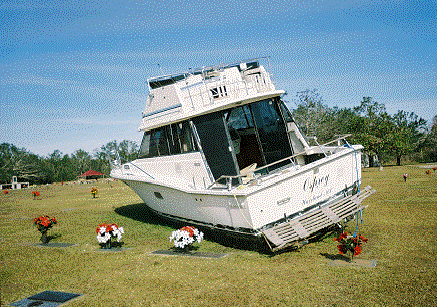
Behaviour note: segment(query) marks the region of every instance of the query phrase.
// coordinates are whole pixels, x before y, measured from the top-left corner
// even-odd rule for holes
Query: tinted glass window
[[[189,121],[178,123],[154,129],[145,133],[144,135],[139,153],[139,158],[144,158],[178,154],[191,152],[197,150],[191,130]]]
[[[170,133],[169,134],[169,141],[171,150],[171,154],[175,154],[186,153],[191,152],[196,150],[196,148],[190,125],[188,121],[187,121],[175,124],[172,124],[169,128]]]
[[[149,155],[150,145],[150,141],[151,133],[149,130],[147,133],[146,131],[143,137],[139,152],[139,158],[148,157]]]
[[[254,103],[251,105],[256,125],[260,139],[262,150],[267,164],[274,162],[292,155],[290,146],[286,132],[286,127],[279,110],[277,102],[273,99],[269,99]],[[282,166],[282,164],[277,164],[269,168],[269,170]]]
[[[280,101],[279,103],[282,113],[283,116],[286,122],[294,122],[293,118],[292,118],[291,114],[286,106],[283,101]]]

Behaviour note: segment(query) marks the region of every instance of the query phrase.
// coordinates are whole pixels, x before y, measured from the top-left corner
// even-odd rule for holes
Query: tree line
[[[347,141],[352,144],[363,144],[364,152],[371,156],[378,156],[379,161],[383,163],[394,163],[400,166],[402,158],[418,162],[437,162],[437,114],[429,127],[426,121],[415,114],[403,111],[399,111],[393,115],[388,114],[384,105],[375,101],[370,97],[364,97],[359,106],[349,108],[327,107],[317,90],[306,90],[298,94],[297,106],[292,113],[294,119],[310,142],[321,144],[331,140],[339,135],[351,134]],[[110,167],[107,153],[117,150],[121,157],[129,161],[137,158],[138,146],[134,141],[125,140],[119,143],[113,140],[91,154],[81,149],[69,155],[57,150],[45,157],[37,155],[8,143],[0,144],[0,183],[10,183],[12,176],[17,176],[20,181],[28,181],[32,184],[43,184],[55,182],[74,180],[81,174],[90,169],[109,175]],[[317,135],[317,139],[310,138]]]
[[[400,166],[402,158],[417,162],[437,162],[437,114],[428,128],[427,121],[412,112],[399,111],[393,115],[388,114],[384,104],[376,102],[370,97],[364,97],[359,106],[348,108],[328,107],[316,90],[307,90],[299,93],[297,107],[293,113],[294,119],[308,137],[317,136],[317,142],[321,144],[332,139],[337,135],[351,134],[347,141],[352,144],[360,144],[364,146],[364,152],[371,156],[377,156],[380,163],[394,163]]]
[[[29,181],[30,184],[44,184],[63,181],[75,180],[81,174],[90,169],[109,175],[110,171],[110,166],[108,158],[108,153],[117,150],[121,156],[127,160],[132,160],[136,158],[138,150],[138,146],[135,142],[126,140],[119,143],[114,140],[96,150],[91,154],[81,149],[77,150],[70,155],[61,153],[63,152],[57,150],[45,157],[40,156],[32,153],[23,148],[17,148],[14,144],[4,143],[0,144],[0,184],[10,183],[12,176],[17,176],[18,180],[23,181]]]

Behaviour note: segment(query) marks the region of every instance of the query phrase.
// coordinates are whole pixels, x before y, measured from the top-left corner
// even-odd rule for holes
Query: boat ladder
[[[368,186],[358,194],[348,196],[338,201],[322,206],[315,210],[310,211],[291,220],[277,224],[274,226],[263,231],[263,233],[267,240],[274,244],[274,246],[272,246],[268,243],[273,252],[298,244],[298,242],[309,237],[316,232],[333,225],[351,216],[357,212],[367,207],[368,206],[362,206],[362,201],[377,191]]]

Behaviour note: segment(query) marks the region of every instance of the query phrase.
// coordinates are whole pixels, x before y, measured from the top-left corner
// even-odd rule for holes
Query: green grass
[[[332,236],[305,246],[300,250],[271,256],[253,251],[236,249],[219,244],[207,237],[201,244],[199,250],[205,252],[228,253],[226,257],[218,259],[150,255],[153,250],[170,248],[169,236],[173,228],[150,216],[138,206],[142,202],[129,188],[119,183],[107,184],[100,181],[97,186],[99,190],[97,199],[92,199],[89,185],[39,187],[40,197],[34,201],[30,190],[15,191],[0,195],[1,243],[1,303],[7,304],[45,290],[65,291],[84,294],[67,306],[328,306],[345,305],[366,306],[432,306],[437,300],[436,238],[437,234],[437,172],[426,176],[424,170],[415,166],[385,167],[383,171],[368,169],[363,171],[363,185],[370,185],[378,191],[364,202],[369,206],[363,213],[364,223],[359,229],[368,240],[359,259],[377,259],[376,268],[338,267],[329,265],[329,255],[336,255],[337,249]],[[98,224],[115,222],[125,228],[125,251],[113,253],[99,253],[95,230]],[[75,243],[79,245],[65,248],[35,247],[41,237],[32,222],[33,218],[43,214],[54,216],[60,221],[48,234],[59,236],[51,242]],[[401,178],[404,171],[410,174],[407,183]],[[350,229],[354,230],[355,220],[350,222]],[[138,218],[134,218],[134,210],[138,210]]]

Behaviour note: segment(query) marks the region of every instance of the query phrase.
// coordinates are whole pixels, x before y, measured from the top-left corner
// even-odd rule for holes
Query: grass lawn
[[[416,166],[402,166],[363,170],[363,186],[370,185],[378,191],[364,201],[369,206],[363,213],[364,222],[359,231],[369,239],[357,259],[378,260],[375,268],[331,266],[329,257],[337,254],[336,242],[329,236],[320,241],[309,244],[297,251],[271,255],[224,246],[207,237],[201,244],[199,252],[227,253],[226,257],[215,259],[150,255],[152,251],[170,248],[169,235],[175,229],[144,213],[148,212],[141,209],[141,201],[129,188],[118,182],[111,184],[99,181],[97,198],[92,198],[89,185],[78,185],[39,187],[40,196],[34,200],[30,190],[13,191],[0,195],[1,239],[0,261],[1,304],[7,304],[46,290],[63,291],[84,294],[67,304],[70,306],[332,306],[434,306],[437,301],[437,250],[436,246],[437,226],[437,172],[425,175],[425,170]],[[124,250],[120,252],[102,252],[98,250],[95,229],[102,222],[116,223],[125,228]],[[33,223],[33,218],[45,214],[56,217],[59,223],[50,230],[48,234],[57,237],[50,242],[74,243],[78,245],[63,248],[38,247],[40,235]],[[406,183],[401,176],[404,172],[410,174]],[[356,220],[350,223],[350,230],[354,231]],[[136,209],[139,218],[132,218]]]

